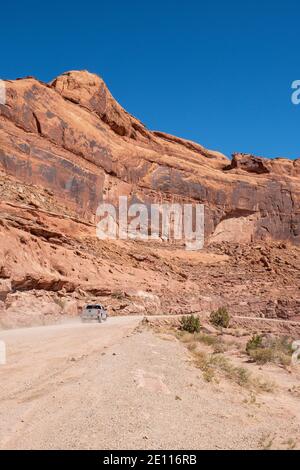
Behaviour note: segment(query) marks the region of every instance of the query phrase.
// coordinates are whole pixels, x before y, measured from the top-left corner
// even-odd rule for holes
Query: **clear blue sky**
[[[265,156],[300,157],[300,107],[291,104],[291,82],[300,78],[300,0],[206,1],[187,0],[183,1],[90,1],[14,1],[1,2],[1,25],[0,29],[1,47],[0,77],[10,79],[31,74],[46,82],[65,71],[75,69],[87,69],[100,75],[106,82],[115,98],[131,113],[138,117],[150,128],[164,131],[199,142],[207,147],[219,150],[228,155],[236,151],[247,152]]]

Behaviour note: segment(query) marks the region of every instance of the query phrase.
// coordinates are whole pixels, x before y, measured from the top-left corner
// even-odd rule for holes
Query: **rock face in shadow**
[[[275,159],[271,160],[238,153],[230,160],[219,152],[210,151],[195,143],[160,132],[151,132],[138,120],[126,112],[114,99],[101,78],[86,71],[72,71],[59,76],[49,85],[32,78],[6,82],[7,105],[0,105],[0,165],[6,173],[26,183],[39,185],[53,191],[55,197],[88,221],[93,221],[98,203],[104,198],[115,200],[120,195],[128,195],[136,200],[148,202],[204,202],[206,212],[205,225],[206,235],[222,240],[219,224],[231,227],[239,226],[241,230],[233,230],[230,240],[238,242],[245,240],[287,240],[296,244],[300,244],[300,160]],[[239,224],[237,218],[246,218],[247,223]]]

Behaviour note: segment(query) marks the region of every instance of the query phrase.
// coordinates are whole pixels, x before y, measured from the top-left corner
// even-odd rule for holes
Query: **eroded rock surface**
[[[208,150],[198,144],[160,132],[151,132],[139,121],[127,113],[114,99],[101,78],[87,72],[67,72],[48,85],[31,78],[7,82],[7,104],[0,107],[0,325],[6,327],[50,321],[63,315],[74,315],[85,302],[100,301],[107,305],[111,314],[186,314],[194,312],[209,312],[219,306],[227,305],[233,315],[298,321],[300,313],[300,160],[275,159],[270,160],[243,154],[234,155],[232,161],[218,152]],[[162,242],[101,241],[96,238],[95,213],[98,202],[104,199],[116,200],[119,195],[127,195],[136,201],[155,202],[200,202],[205,204],[206,249],[189,254],[183,247]]]
[[[0,164],[6,172],[26,182],[45,186],[71,209],[88,220],[93,220],[96,208],[102,197],[113,199],[120,195],[127,195],[138,200],[148,202],[176,201],[203,202],[206,206],[206,236],[212,235],[223,219],[233,219],[254,215],[249,231],[252,240],[289,240],[293,243],[300,243],[300,160],[277,159],[270,160],[237,153],[231,161],[219,152],[210,151],[195,143],[160,132],[151,132],[139,121],[126,112],[113,98],[102,79],[86,71],[72,71],[59,76],[49,85],[32,78],[6,82],[7,90],[7,104],[0,106]],[[235,241],[240,241],[238,232]]]

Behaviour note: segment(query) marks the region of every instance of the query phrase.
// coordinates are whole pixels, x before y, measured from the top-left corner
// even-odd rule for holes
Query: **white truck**
[[[100,304],[88,304],[83,307],[81,317],[82,322],[89,322],[96,321],[100,323],[107,320],[108,315],[106,309]]]

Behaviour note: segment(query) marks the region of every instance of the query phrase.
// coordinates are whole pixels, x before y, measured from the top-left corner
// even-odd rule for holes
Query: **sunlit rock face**
[[[115,200],[123,194],[144,202],[200,202],[205,204],[205,224],[206,238],[229,241],[244,242],[259,240],[287,240],[295,244],[300,244],[300,160],[277,159],[271,160],[244,154],[234,154],[232,161],[218,152],[208,150],[198,144],[163,133],[150,131],[138,120],[126,112],[116,101],[101,78],[86,71],[72,71],[59,76],[48,85],[30,77],[6,82],[6,105],[0,105],[0,165],[7,174],[17,177],[21,182],[45,186],[54,193],[56,197],[82,217],[93,222],[98,203],[104,198]]]

